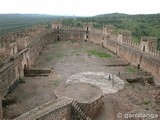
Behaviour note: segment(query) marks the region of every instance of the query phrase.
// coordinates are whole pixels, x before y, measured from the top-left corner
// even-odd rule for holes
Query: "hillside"
[[[43,23],[52,22],[50,21],[56,20],[64,17],[58,16],[45,15],[41,14],[0,14],[0,35],[4,34],[4,33],[17,30],[22,29],[25,27],[28,27],[36,24]]]
[[[0,14],[0,35],[4,34],[4,33],[21,29],[37,24],[44,23],[48,23],[53,21],[54,20],[62,20],[62,23],[65,25],[69,25],[82,26],[83,22],[93,22],[94,27],[99,28],[103,26],[103,25],[110,24],[114,25],[116,28],[115,32],[117,32],[120,30],[130,30],[132,33],[132,37],[134,42],[140,42],[140,37],[143,36],[153,36],[158,37],[158,48],[160,51],[160,14],[136,15],[131,15],[120,13],[114,13],[110,14],[103,14],[91,17],[71,17],[55,16],[40,14]]]

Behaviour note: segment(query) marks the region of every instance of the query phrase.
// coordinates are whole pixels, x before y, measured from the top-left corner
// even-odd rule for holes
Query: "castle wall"
[[[143,69],[148,72],[149,72],[156,78],[157,78],[155,82],[155,84],[159,86],[160,84],[160,59],[159,59],[151,54],[147,54],[147,53],[140,50],[140,47],[139,50],[137,46],[133,46],[129,44],[119,43],[117,40],[109,38],[110,39],[105,39],[103,44],[105,48],[109,49],[110,50],[119,56],[121,59],[126,60],[131,63],[131,64],[137,66],[138,68],[138,66],[142,69]],[[99,41],[101,41],[100,39]]]
[[[47,32],[43,33],[40,35],[36,36],[31,44],[29,44],[26,48],[22,50],[18,53],[10,57],[8,57],[8,59],[1,60],[1,64],[2,66],[0,70],[0,93],[2,97],[2,100],[5,95],[6,95],[10,88],[15,83],[21,78],[23,78],[25,69],[30,69],[33,65],[36,59],[43,48],[47,45],[54,42],[56,37],[56,31],[52,29]]]
[[[28,66],[30,69],[31,65],[32,67],[36,59],[42,50],[45,46],[56,41],[57,35],[56,31],[54,30],[50,30],[52,31],[48,31],[47,33],[41,35],[36,38],[35,39],[33,43],[29,45],[28,49],[29,49],[30,60],[29,61]]]
[[[65,106],[64,106],[49,112],[46,114],[36,119],[37,120],[53,120],[51,119],[60,120],[71,120],[71,113],[69,112],[71,112],[70,108],[71,110],[71,105],[70,104]]]
[[[63,28],[59,30],[59,40],[84,40],[84,35],[85,31],[80,29],[73,29],[73,28],[69,30]]]
[[[103,32],[102,30],[97,30],[93,29],[92,31],[89,31],[88,37],[88,41],[91,42],[101,45],[102,44]]]
[[[23,114],[17,118],[14,119],[16,120],[54,120],[52,119],[57,120],[71,120],[71,105],[72,99],[62,98],[59,99],[55,101],[51,101],[31,110],[26,113]]]

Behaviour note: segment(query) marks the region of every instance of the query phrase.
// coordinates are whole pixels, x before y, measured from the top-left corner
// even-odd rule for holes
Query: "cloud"
[[[133,0],[135,1],[127,0],[65,0],[67,1],[63,0],[0,0],[0,13],[40,13],[45,14],[64,15],[69,15],[90,16],[100,14],[118,12],[122,13],[135,14],[145,14],[156,13],[160,12],[160,9],[158,0]]]

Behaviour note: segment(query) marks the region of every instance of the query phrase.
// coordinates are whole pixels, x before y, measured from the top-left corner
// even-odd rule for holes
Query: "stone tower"
[[[106,35],[108,38],[110,36],[114,28],[114,26],[112,25],[104,25],[103,28],[103,35]]]
[[[93,30],[93,23],[91,22],[86,22],[88,23],[84,23],[83,26],[83,27],[85,30],[86,31],[85,38],[84,38],[86,42],[88,41],[89,37],[88,32],[89,34],[89,30],[90,32],[92,28]]]
[[[131,32],[129,31],[121,31],[120,33],[119,31],[118,37],[118,41],[122,43],[123,42],[127,42],[131,41]]]
[[[141,50],[145,52],[146,50],[147,52],[151,50],[156,50],[157,48],[157,38],[156,37],[152,37],[148,36],[150,37],[146,36],[142,36],[144,37],[141,37]]]
[[[54,21],[53,23],[52,21],[51,28],[53,28],[60,29],[60,28],[62,25],[63,24],[59,21]]]

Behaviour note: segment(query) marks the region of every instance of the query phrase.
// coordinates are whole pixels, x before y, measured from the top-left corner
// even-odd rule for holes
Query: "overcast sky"
[[[137,14],[146,14],[159,13],[160,11],[160,1],[158,0],[0,0],[0,13],[39,13],[43,14],[62,15],[66,15],[85,16],[91,16],[99,14],[111,13],[120,12],[118,13]]]

